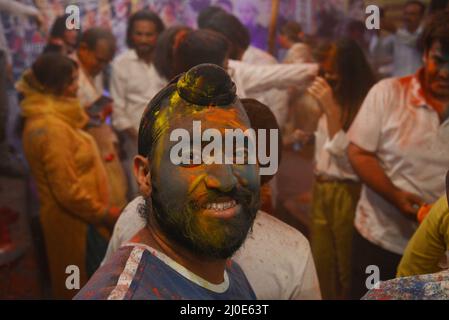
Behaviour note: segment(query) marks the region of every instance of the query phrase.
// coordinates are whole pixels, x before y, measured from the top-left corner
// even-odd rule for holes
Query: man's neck
[[[226,260],[213,260],[200,256],[195,255],[171,241],[156,227],[150,223],[147,227],[138,232],[131,240],[131,242],[143,243],[163,253],[179,264],[198,276],[214,284],[221,284],[224,280],[224,273],[226,264]]]
[[[152,52],[143,54],[136,51],[136,53],[139,59],[143,61],[147,64],[151,64],[152,60]]]

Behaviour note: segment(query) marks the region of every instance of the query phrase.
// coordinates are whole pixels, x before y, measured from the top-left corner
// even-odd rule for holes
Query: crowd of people
[[[208,7],[199,13],[196,29],[181,24],[166,28],[157,13],[143,9],[132,14],[127,21],[126,39],[116,39],[109,28],[93,27],[83,31],[66,29],[67,15],[56,18],[44,51],[14,85],[20,99],[21,135],[25,156],[40,199],[39,217],[45,242],[53,298],[74,299],[362,299],[439,299],[448,297],[449,215],[446,175],[449,169],[449,150],[445,144],[449,136],[449,11],[443,8],[429,12],[421,1],[406,1],[403,10],[403,27],[396,29],[381,9],[381,30],[361,31],[353,21],[347,24],[341,37],[306,35],[298,21],[288,21],[279,29],[278,42],[287,52],[281,61],[251,44],[251,33],[236,16],[218,7]],[[276,144],[279,162],[285,149],[300,150],[303,145],[314,145],[314,180],[312,195],[309,238],[275,217],[277,191],[276,174],[259,175],[265,163],[220,163],[195,162],[198,151],[191,145],[187,156],[194,164],[175,164],[170,157],[176,144],[171,133],[180,127],[194,134],[196,121],[201,121],[203,136],[208,129],[277,130],[280,135],[256,141],[256,149]],[[66,286],[66,266],[79,266],[81,291],[72,290]],[[378,267],[378,286],[367,287],[367,267]],[[2,158],[9,159],[3,119],[0,145]],[[1,72],[1,105],[7,106],[5,90],[6,72]],[[0,46],[0,70],[7,70],[6,51]],[[126,42],[127,50],[117,55],[117,42]],[[39,12],[27,10],[28,14],[39,17]],[[1,171],[9,171],[6,160]]]

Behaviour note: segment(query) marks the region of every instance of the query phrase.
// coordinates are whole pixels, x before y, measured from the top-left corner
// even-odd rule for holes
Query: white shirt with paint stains
[[[449,166],[449,119],[441,123],[437,112],[427,104],[422,92],[422,88],[417,75],[400,78],[394,78],[382,80],[371,89],[364,102],[348,133],[349,141],[369,152],[375,153],[386,174],[395,186],[401,189],[418,195],[428,204],[434,203],[445,191],[445,175]],[[378,194],[364,184],[356,213],[355,226],[361,235],[371,242],[387,250],[402,255],[407,244],[417,227],[416,223],[407,218],[395,207]]]

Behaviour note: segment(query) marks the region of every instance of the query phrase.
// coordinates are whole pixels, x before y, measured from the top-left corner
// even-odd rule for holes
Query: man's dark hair
[[[194,30],[194,31],[186,33],[184,37],[175,45],[174,52],[173,71],[174,75],[186,72],[190,69],[200,64],[208,63],[217,65],[222,67],[228,54],[229,48],[229,44],[226,38],[216,32],[209,30]]]
[[[270,140],[269,130],[272,129],[278,130],[278,140],[276,143],[278,143],[277,154],[279,164],[281,163],[282,153],[282,137],[280,128],[275,116],[269,107],[255,99],[247,98],[243,98],[241,102],[247,114],[251,124],[252,129],[256,130],[256,139],[258,139],[257,130],[262,129],[267,130],[266,141],[257,141],[257,151],[260,143],[265,143],[267,152],[272,149],[268,147],[270,143],[274,143],[274,142]],[[261,175],[261,185],[268,183],[275,175]]]
[[[426,23],[423,31],[421,41],[421,45],[426,53],[435,41],[438,41],[441,45],[444,52],[449,52],[449,10],[444,10],[446,11],[441,11],[434,14],[430,18]]]
[[[134,25],[137,21],[147,21],[151,22],[155,25],[157,34],[160,34],[165,28],[164,24],[158,14],[152,11],[148,10],[139,10],[130,16],[128,20],[126,39],[126,43],[129,48],[133,48],[132,38],[132,34]]]
[[[66,87],[73,81],[73,70],[77,69],[78,67],[77,63],[73,60],[62,54],[58,53],[44,53],[38,57],[31,67],[32,72],[36,80],[47,90],[56,95],[61,95]]]
[[[249,47],[250,43],[250,35],[248,31],[238,18],[233,15],[227,13],[221,12],[213,15],[213,19],[211,19],[205,23],[204,29],[208,29],[212,30],[221,34],[230,41],[231,45],[230,56],[231,59],[238,59],[238,52],[243,52]]]
[[[64,36],[64,32],[68,30],[66,26],[66,22],[70,15],[66,14],[57,17],[53,23],[53,24],[50,31],[50,36],[52,37],[59,38],[63,38]]]
[[[424,15],[427,7],[426,6],[423,2],[416,0],[410,0],[405,3],[404,8],[411,5],[416,5],[420,7],[421,14]]]
[[[235,84],[231,80],[226,71],[216,65],[210,64],[201,64],[191,69],[186,73],[189,75],[183,74],[175,78],[151,100],[142,116],[139,128],[138,137],[138,154],[151,159],[154,144],[162,133],[156,126],[158,118],[162,113],[161,111],[171,104],[170,98],[176,91],[182,99],[179,103],[183,103],[186,108],[199,109],[214,106],[220,107],[229,105],[237,101],[236,90]],[[201,77],[203,81],[196,81]]]
[[[185,35],[187,33],[192,31],[192,29],[186,26],[174,26],[164,30],[159,36],[157,42],[156,46],[154,50],[153,63],[155,67],[159,74],[168,80],[172,79],[176,75],[173,70],[174,52],[179,43]]]
[[[280,33],[285,36],[291,41],[295,43],[301,42],[301,39],[299,35],[302,31],[302,27],[301,26],[298,22],[294,21],[288,21],[282,27],[281,26]]]
[[[198,28],[204,28],[212,17],[216,14],[219,13],[225,13],[227,12],[223,9],[217,6],[210,6],[200,11],[197,18],[197,24]]]
[[[177,75],[187,71],[197,65],[206,63],[215,64],[222,67],[228,52],[229,46],[228,40],[220,34],[210,30],[193,30],[187,27],[178,26],[172,27],[164,31],[159,38],[154,54],[154,65],[159,74],[169,80]]]
[[[111,50],[114,50],[116,45],[116,40],[114,36],[110,30],[105,28],[99,27],[94,27],[87,30],[82,34],[80,42],[86,44],[89,50],[95,50],[97,45],[98,41],[102,40],[106,40],[110,46]]]

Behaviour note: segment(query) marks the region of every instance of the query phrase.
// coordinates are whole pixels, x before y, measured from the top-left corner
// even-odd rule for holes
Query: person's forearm
[[[328,134],[329,140],[332,140],[335,135],[336,134],[342,129],[341,118],[341,113],[336,110],[332,111],[326,112],[326,118],[328,130]]]
[[[378,159],[374,154],[367,152],[352,144],[350,144],[348,148],[348,158],[354,170],[364,184],[365,184],[388,201],[394,204],[394,195],[399,189],[394,185],[386,174],[383,168],[382,168]]]

